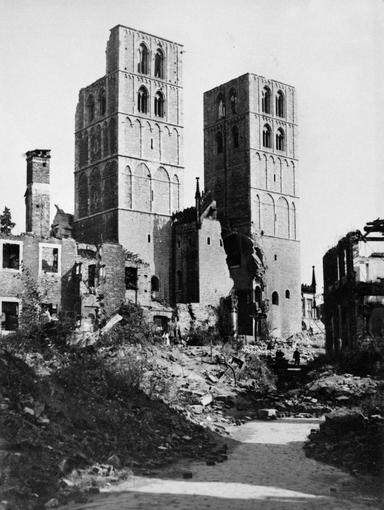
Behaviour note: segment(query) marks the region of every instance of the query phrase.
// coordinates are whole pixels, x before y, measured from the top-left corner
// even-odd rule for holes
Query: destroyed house
[[[324,287],[324,320],[326,335],[326,345],[328,352],[346,348],[353,349],[358,345],[359,341],[368,336],[372,338],[384,336],[384,220],[376,220],[364,226],[364,235],[359,230],[349,233],[339,241],[337,245],[329,250],[323,257]]]

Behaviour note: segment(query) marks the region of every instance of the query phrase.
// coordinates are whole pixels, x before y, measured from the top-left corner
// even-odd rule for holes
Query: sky
[[[383,161],[384,139],[382,120],[384,112],[384,0],[147,0],[0,0],[0,211],[9,206],[16,225],[13,234],[25,231],[26,152],[35,149],[51,149],[51,191],[52,219],[56,203],[67,212],[73,213],[74,119],[79,90],[105,75],[105,51],[110,29],[119,24],[146,32],[184,45],[183,63],[184,119],[185,208],[193,204],[195,177],[203,178],[203,92],[248,72],[293,85],[297,89],[299,145],[299,190],[300,198],[299,223],[302,283],[311,283],[312,265],[315,265],[319,292],[322,288],[322,258],[326,251],[349,231],[363,228],[368,221],[384,216],[384,165]]]

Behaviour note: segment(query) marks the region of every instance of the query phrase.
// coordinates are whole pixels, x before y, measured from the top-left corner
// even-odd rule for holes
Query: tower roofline
[[[293,86],[278,80],[270,78],[267,78],[263,76],[248,72],[241,75],[226,82],[216,86],[209,90],[203,93],[205,94],[209,94],[220,89],[220,87],[226,86],[243,78],[248,76],[249,77],[256,77],[264,80],[273,82],[280,85],[294,89],[296,88]]]
[[[169,40],[159,36],[151,34],[147,32],[129,27],[121,24],[118,24],[109,31],[111,32],[117,28],[119,28],[119,27],[134,31],[135,32],[143,34],[169,43],[178,45],[178,46],[182,47],[185,46],[181,44],[174,41]]]

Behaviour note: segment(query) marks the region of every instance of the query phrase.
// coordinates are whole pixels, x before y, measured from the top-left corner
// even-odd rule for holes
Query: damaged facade
[[[364,235],[359,230],[349,233],[339,241],[337,245],[328,251],[323,258],[324,282],[324,320],[326,335],[326,347],[329,352],[347,348],[354,349],[364,337],[380,338],[384,337],[384,267],[383,263],[384,253],[384,220],[376,220],[367,224]]]
[[[184,169],[183,162],[183,99],[182,66],[183,47],[179,44],[119,25],[111,30],[106,53],[106,75],[80,91],[76,112],[75,143],[75,216],[64,213],[58,206],[53,225],[49,225],[49,195],[44,163],[49,163],[49,151],[31,151],[29,158],[34,158],[35,167],[27,171],[27,231],[41,238],[52,236],[59,246],[73,246],[72,269],[81,274],[79,292],[87,296],[89,306],[83,298],[80,312],[75,300],[71,307],[84,317],[103,295],[105,310],[111,310],[128,299],[143,306],[155,320],[164,324],[172,315],[175,307],[192,309],[194,318],[205,308],[214,309],[226,298],[230,303],[235,332],[255,338],[264,333],[287,337],[301,330],[300,247],[298,236],[298,193],[296,92],[293,87],[251,74],[244,75],[204,94],[204,192],[197,183],[194,207],[183,210]],[[114,282],[109,293],[95,289],[111,277]]]

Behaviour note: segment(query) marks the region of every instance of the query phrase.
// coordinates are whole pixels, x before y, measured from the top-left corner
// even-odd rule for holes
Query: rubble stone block
[[[321,432],[331,435],[342,435],[347,434],[350,432],[358,432],[364,429],[366,422],[364,416],[360,413],[355,411],[351,411],[347,409],[341,409],[331,413],[325,417],[325,422],[320,424],[320,428]]]
[[[258,418],[261,419],[276,419],[277,417],[277,410],[275,409],[262,409],[258,410]]]

